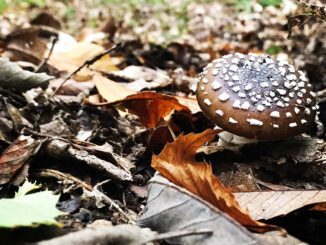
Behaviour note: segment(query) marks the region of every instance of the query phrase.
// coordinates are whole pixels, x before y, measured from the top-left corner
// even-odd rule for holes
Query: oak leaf
[[[241,209],[233,194],[219,180],[212,172],[212,168],[209,164],[201,162],[196,162],[195,157],[196,151],[205,143],[213,139],[218,132],[211,129],[209,129],[199,134],[180,135],[173,143],[168,143],[159,155],[153,155],[151,166],[168,179],[177,185],[184,188],[205,200],[229,215],[243,225],[250,229],[260,232],[276,229],[276,227],[259,222],[251,218],[247,212]]]

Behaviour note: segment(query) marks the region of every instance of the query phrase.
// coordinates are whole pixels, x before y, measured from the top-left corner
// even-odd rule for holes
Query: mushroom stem
[[[260,141],[255,139],[250,139],[236,135],[226,131],[224,131],[218,134],[219,138],[220,138],[218,142],[218,146],[224,146],[237,145],[241,145],[257,143]]]

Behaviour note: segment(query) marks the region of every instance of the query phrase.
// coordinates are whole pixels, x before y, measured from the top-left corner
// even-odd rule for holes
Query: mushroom
[[[305,75],[302,71],[296,71],[293,66],[283,62],[275,60],[265,55],[250,54],[246,55],[238,53],[230,55],[227,55],[215,60],[206,66],[203,71],[199,76],[196,94],[199,106],[207,117],[215,124],[225,130],[219,136],[225,141],[231,143],[246,143],[250,142],[285,139],[298,135],[306,131],[314,120],[318,106],[316,104],[316,96],[311,90],[311,85]]]

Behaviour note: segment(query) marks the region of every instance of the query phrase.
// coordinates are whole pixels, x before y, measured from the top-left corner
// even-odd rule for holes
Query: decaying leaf
[[[36,27],[28,27],[26,28],[18,27],[9,35],[8,35],[6,39],[8,43],[6,47],[6,55],[10,57],[11,59],[16,60],[23,60],[32,62],[36,64],[41,61],[47,48],[46,42],[40,36],[40,29]]]
[[[23,165],[26,164],[30,157],[34,155],[38,150],[43,142],[34,139],[30,136],[21,135],[4,151],[0,157],[0,184],[4,184],[10,181],[12,178]]]
[[[233,221],[230,217],[200,198],[185,190],[181,187],[175,185],[160,175],[156,175],[151,179],[149,187],[149,194],[146,207],[144,213],[139,221],[140,226],[148,227],[161,233],[173,230],[177,230],[187,228],[191,229],[206,228],[213,228],[214,233],[210,236],[204,235],[197,237],[187,237],[170,241],[173,244],[197,244],[201,240],[200,244],[258,244],[258,242],[251,233],[238,223]]]
[[[296,191],[272,191],[254,192],[250,192],[234,193],[235,196],[241,207],[247,209],[250,215],[254,218],[259,220],[262,219],[270,219],[281,215],[285,215],[295,210],[307,205],[317,203],[326,202],[326,190],[300,190]]]
[[[184,110],[189,112],[189,108],[179,103],[177,99],[171,96],[153,92],[142,92],[132,95],[128,96],[124,99],[116,101],[112,103],[109,103],[109,105],[120,106],[127,108],[130,113],[135,114],[139,117],[143,125],[152,128],[156,127],[161,120],[175,110],[178,111]]]
[[[26,181],[13,199],[0,199],[0,227],[5,228],[11,228],[19,226],[31,226],[36,224],[55,225],[60,225],[54,218],[60,215],[65,214],[56,209],[56,204],[59,199],[59,195],[54,195],[49,191],[43,191],[31,194],[25,194],[33,190],[40,188],[39,185],[32,184]]]
[[[123,181],[128,181],[132,180],[132,176],[128,168],[127,164],[132,165],[129,161],[125,160],[122,163],[121,158],[119,164],[126,169],[119,168],[109,161],[104,160],[92,154],[89,154],[86,150],[82,149],[78,146],[63,140],[55,139],[48,142],[44,147],[47,154],[55,158],[64,159],[68,161],[71,160],[77,161],[85,164],[92,168],[96,169],[101,172],[111,177],[111,178]],[[116,161],[114,157],[112,157],[112,162]]]
[[[152,156],[152,167],[161,173],[165,177],[177,185],[182,187],[202,198],[229,215],[240,223],[253,230],[260,232],[264,232],[276,228],[260,222],[259,222],[251,218],[248,213],[241,209],[233,194],[213,175],[211,166],[205,163],[196,162],[195,155],[200,146],[214,138],[217,132],[210,129],[198,134],[181,135],[172,143],[168,143],[160,154]]]
[[[65,71],[71,73],[79,67],[84,64],[85,61],[89,60],[105,51],[103,47],[95,44],[84,42],[79,42],[81,43],[76,42],[73,47],[73,48],[68,51],[61,52],[59,51],[54,51],[49,60],[49,64],[50,64],[56,68],[61,71]],[[91,67],[94,69],[101,71],[112,71],[117,70],[117,67],[113,64],[109,55],[105,55],[99,60],[94,63]],[[74,76],[74,79],[81,81],[86,81],[92,78],[92,73],[88,68],[84,68]]]
[[[300,241],[288,235],[283,237],[281,232],[274,231],[261,234],[257,234],[251,233],[242,226],[227,215],[209,203],[181,187],[174,184],[158,174],[149,181],[149,190],[147,202],[144,212],[139,221],[140,226],[149,227],[154,230],[159,232],[178,231],[186,229],[194,230],[203,229],[212,230],[212,234],[207,234],[171,239],[167,240],[172,244],[201,244],[205,245],[216,244],[271,244],[275,245],[298,244],[302,244]]]
[[[53,78],[44,73],[34,73],[29,71],[23,70],[20,66],[13,62],[11,62],[7,59],[3,58],[0,58],[0,87],[9,88],[14,88],[20,90],[27,90],[40,85],[48,81]]]

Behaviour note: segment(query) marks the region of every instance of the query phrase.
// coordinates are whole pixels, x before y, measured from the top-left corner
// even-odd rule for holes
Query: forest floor
[[[61,1],[39,0],[13,1],[0,1],[0,218],[0,244],[165,244],[169,243],[190,244],[326,244],[326,150],[324,125],[326,125],[326,1],[264,0],[176,1],[156,0],[129,0]],[[245,145],[219,146],[219,131],[201,110],[196,98],[197,77],[209,63],[226,55],[234,53],[268,55],[273,59],[291,64],[307,76],[317,101],[318,115],[307,132],[303,135],[276,141],[266,141]]]

